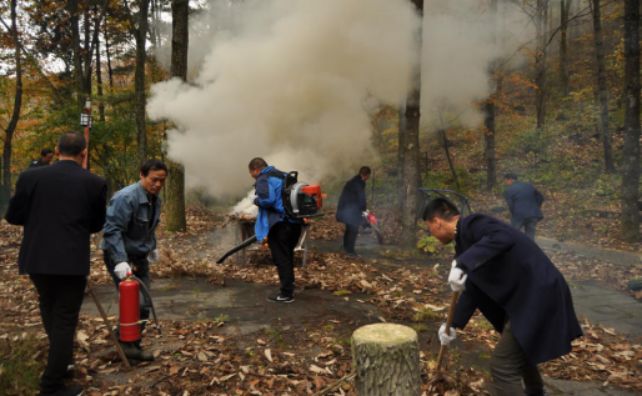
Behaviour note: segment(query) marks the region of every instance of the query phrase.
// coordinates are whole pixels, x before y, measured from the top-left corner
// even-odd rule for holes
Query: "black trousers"
[[[343,240],[343,248],[346,252],[351,254],[355,254],[355,246],[359,230],[359,226],[345,223],[345,230]]]
[[[276,265],[280,281],[280,288],[282,296],[292,297],[294,292],[294,249],[298,241],[301,231],[301,225],[291,223],[287,221],[282,221],[272,226],[268,235],[268,243],[274,263]]]
[[[46,275],[33,274],[30,277],[38,292],[41,317],[49,340],[49,348],[47,365],[41,379],[40,389],[42,393],[53,393],[64,388],[63,379],[66,373],[68,365],[72,363],[74,338],[87,280],[86,276]]]

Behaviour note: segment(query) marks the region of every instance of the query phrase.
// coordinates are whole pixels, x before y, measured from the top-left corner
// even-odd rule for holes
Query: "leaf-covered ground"
[[[134,371],[126,372],[112,348],[105,323],[99,318],[82,315],[77,338],[76,381],[86,387],[91,395],[180,395],[221,394],[236,395],[319,394],[354,394],[351,378],[350,334],[361,324],[356,320],[320,316],[315,320],[279,326],[249,334],[233,334],[223,331],[233,318],[218,317],[210,321],[170,321],[161,319],[162,335],[150,328],[143,343],[157,352],[156,362],[135,365]],[[308,289],[320,289],[355,303],[368,303],[377,307],[381,320],[403,323],[414,327],[420,334],[423,390],[428,394],[479,394],[488,380],[485,365],[497,337],[482,316],[476,316],[449,355],[448,374],[443,381],[432,384],[438,347],[434,332],[444,317],[449,295],[444,283],[449,255],[445,250],[432,257],[390,252],[379,257],[354,259],[337,253],[311,252],[306,267],[296,269],[298,294]],[[214,288],[223,286],[227,278],[277,286],[276,270],[270,264],[265,250],[247,252],[245,264],[232,261],[223,266],[214,264],[219,255],[234,242],[234,234],[227,219],[202,210],[191,210],[189,218],[189,232],[181,234],[160,234],[162,258],[151,270],[155,278],[193,276],[207,278]],[[14,372],[18,360],[33,362],[29,370],[37,372],[44,362],[46,341],[40,322],[36,296],[28,279],[17,275],[16,259],[21,231],[2,222],[0,226],[0,348],[1,353],[0,378]],[[642,392],[642,347],[638,341],[620,336],[611,329],[584,323],[585,336],[575,342],[573,353],[542,366],[545,375],[556,378],[598,382]],[[314,224],[312,238],[337,241],[342,229],[328,216]],[[561,269],[568,278],[586,276],[586,267],[595,265],[571,256],[563,258]],[[92,284],[110,283],[100,256],[95,253],[90,278]],[[8,394],[28,394],[33,391],[33,377],[20,378],[6,389]],[[391,220],[384,231],[390,238],[396,232]],[[617,267],[590,276],[612,276]],[[17,344],[32,347],[17,351]],[[20,353],[27,355],[15,360]]]

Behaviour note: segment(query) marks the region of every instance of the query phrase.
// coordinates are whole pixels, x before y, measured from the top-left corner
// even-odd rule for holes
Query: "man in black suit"
[[[5,218],[11,224],[24,226],[23,237],[18,260],[20,274],[28,274],[38,292],[41,316],[49,341],[48,361],[40,383],[41,395],[77,395],[83,392],[80,387],[66,387],[63,382],[68,366],[72,361],[74,337],[89,270],[90,246],[90,234],[101,230],[105,220],[106,196],[107,189],[105,180],[92,174],[81,167],[82,160],[87,155],[86,144],[82,135],[72,132],[61,135],[56,151],[60,160],[54,165],[29,169],[21,174],[17,182],[15,194],[11,199]]]
[[[440,328],[438,333],[441,344],[446,346],[456,338],[455,328],[463,329],[477,308],[501,335],[490,360],[490,369],[492,378],[491,389],[493,395],[543,395],[543,384],[536,365],[571,352],[571,341],[583,335],[574,311],[569,288],[562,275],[540,248],[529,238],[509,225],[486,215],[476,214],[461,218],[458,209],[446,199],[438,198],[427,204],[423,217],[432,235],[445,244],[455,241],[455,259],[452,264],[448,282],[452,290],[461,294],[455,310],[453,326],[447,333],[445,323]],[[525,390],[521,387],[524,380]]]
[[[505,185],[508,186],[503,194],[508,206],[511,216],[511,225],[516,228],[523,231],[530,239],[535,239],[535,233],[536,225],[543,217],[541,210],[541,206],[544,200],[543,196],[532,184],[518,181],[517,176],[513,173],[509,173],[504,176]]]
[[[368,166],[363,166],[357,175],[351,178],[344,186],[338,202],[336,216],[337,221],[345,224],[345,229],[343,241],[343,248],[345,252],[351,255],[356,255],[355,245],[358,234],[359,228],[364,222],[363,215],[367,208],[365,185],[371,174],[371,170]]]

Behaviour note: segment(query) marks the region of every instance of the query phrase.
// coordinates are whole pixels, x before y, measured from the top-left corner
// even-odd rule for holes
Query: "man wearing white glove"
[[[465,273],[461,268],[457,267],[457,260],[452,260],[451,268],[448,279],[448,282],[453,292],[461,292],[465,290],[465,284],[467,277]]]
[[[439,328],[438,335],[442,345],[449,345],[456,337],[455,328],[463,329],[477,308],[501,335],[490,360],[491,383],[490,389],[491,395],[543,395],[543,384],[536,365],[571,352],[571,341],[583,334],[576,318],[569,289],[562,275],[536,244],[524,234],[509,225],[488,216],[477,214],[461,217],[457,208],[445,198],[438,198],[428,203],[422,215],[431,234],[444,244],[455,242],[455,259],[452,263],[447,282],[453,291],[461,293],[455,309],[450,333],[447,335],[445,323]]]
[[[160,219],[161,201],[159,195],[167,177],[167,167],[163,162],[156,160],[148,160],[140,168],[140,181],[122,189],[114,194],[108,205],[101,246],[104,252],[104,260],[117,288],[121,280],[132,274],[142,281],[149,290],[150,286],[149,265],[158,259],[155,232]],[[136,342],[121,342],[124,351],[129,359],[148,361],[153,360],[153,355],[141,349],[140,340]],[[147,320],[150,315],[151,304],[145,293],[141,293],[140,314],[140,320]]]
[[[447,346],[453,341],[456,339],[456,332],[455,328],[451,327],[450,326],[449,333],[446,332],[446,325],[445,323],[440,326],[440,327],[438,331],[438,335],[441,345],[446,346]]]
[[[132,273],[132,269],[131,268],[127,262],[122,262],[118,264],[117,264],[114,269],[114,274],[119,278],[117,279],[122,280]]]

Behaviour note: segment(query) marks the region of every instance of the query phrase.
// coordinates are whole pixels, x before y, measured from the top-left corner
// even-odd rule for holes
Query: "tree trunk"
[[[416,241],[416,227],[417,209],[419,198],[418,194],[420,176],[419,169],[419,133],[420,109],[421,72],[419,62],[415,71],[414,86],[406,101],[405,108],[405,127],[403,140],[404,144],[401,149],[403,150],[403,182],[402,195],[403,193],[401,224],[402,224],[401,239],[401,244],[405,246],[414,246]],[[417,59],[421,60],[421,42],[422,28],[420,27],[418,34]],[[423,15],[423,0],[413,0],[413,3],[420,15]]]
[[[573,0],[561,0],[560,5],[560,35],[559,58],[559,66],[561,89],[564,96],[568,96],[570,92],[569,82],[568,59],[568,39],[567,37],[569,13],[572,1]]]
[[[403,210],[403,206],[405,201],[404,187],[404,166],[405,150],[404,152],[406,132],[405,105],[401,105],[398,111],[399,122],[398,123],[398,157],[397,176],[398,206],[398,217],[401,218]]]
[[[367,396],[416,396],[420,394],[420,383],[419,350],[416,332],[409,327],[390,323],[378,323],[361,327],[354,332],[351,341],[352,347],[353,369],[356,374],[355,384],[358,395]]]
[[[78,0],[69,0],[66,5],[67,10],[70,15],[70,26],[72,34],[72,46],[74,70],[74,78],[76,85],[75,89],[78,112],[82,111],[85,98],[83,95],[84,90],[84,86],[81,49],[80,42],[79,22],[78,11]]]
[[[535,83],[537,87],[536,102],[536,127],[540,134],[545,126],[545,121],[546,111],[545,107],[546,97],[546,67],[547,49],[546,30],[548,15],[548,0],[537,0],[537,6],[536,25],[538,45],[535,56]]]
[[[146,113],[145,69],[146,59],[146,50],[145,46],[146,42],[148,23],[148,16],[149,0],[139,0],[138,27],[136,30],[136,53],[135,76],[135,119],[137,131],[138,157],[141,162],[145,160],[147,155]]]
[[[485,116],[484,121],[484,157],[486,165],[486,188],[489,192],[496,185],[496,149],[495,138],[496,132],[495,123],[496,111],[495,100],[497,100],[499,82],[497,82],[498,77],[498,62],[494,61],[491,65],[490,70],[491,81],[495,82],[495,92],[488,98],[484,104],[484,112]],[[492,0],[490,4],[490,10],[492,14],[494,25],[497,26],[497,0]],[[494,30],[492,39],[494,47],[496,46],[497,36]]]
[[[99,121],[103,123],[105,122],[105,114],[104,95],[103,91],[102,70],[99,34],[94,35],[95,58],[96,66],[95,64],[96,74],[96,84],[98,100],[99,117]],[[100,25],[96,24],[97,28]]]
[[[188,28],[189,0],[172,0],[172,41],[171,64],[171,75],[186,81],[187,77],[189,32]],[[166,195],[167,199],[166,214],[166,226],[169,231],[186,231],[185,203],[184,168],[181,164],[169,161],[169,171],[170,175],[167,182]]]
[[[496,110],[494,100],[496,99],[492,97],[485,102],[484,107],[485,118],[484,119],[484,157],[486,164],[486,190],[491,191],[496,184],[497,177],[496,174],[496,147],[495,136],[496,132],[495,123],[495,116]]]
[[[452,174],[457,191],[461,191],[461,187],[452,158],[450,154],[449,148],[449,144],[446,132],[444,129],[440,129],[438,132],[447,160],[451,174]]]
[[[84,46],[81,51],[83,55],[83,88],[84,98],[88,98],[91,97],[91,85],[92,81],[91,77],[92,67],[92,57],[94,56],[93,51],[90,50],[91,44],[91,20],[89,16],[90,12],[88,7],[85,7],[84,16]],[[99,24],[99,21],[95,22]]]
[[[113,77],[113,70],[111,60],[110,44],[109,42],[108,31],[107,22],[104,25],[104,35],[106,54],[108,77],[110,92],[112,94],[114,86]]]
[[[639,22],[640,16],[638,0],[625,0],[624,35],[625,74],[624,78],[625,90],[624,94],[625,112],[625,132],[623,145],[622,174],[622,233],[625,240],[632,242],[640,241],[640,212],[638,206],[640,195],[639,187],[640,181],[640,128],[640,65]]]
[[[18,34],[16,18],[16,6],[17,0],[10,0],[11,30],[10,34],[15,48],[14,55],[16,75],[14,102],[12,114],[5,132],[3,151],[2,193],[0,197],[0,208],[4,214],[4,207],[8,202],[11,192],[12,182],[11,178],[12,148],[12,141],[20,116],[22,101],[22,77],[21,46]]]
[[[598,128],[603,144],[604,161],[605,171],[610,174],[615,171],[612,155],[610,134],[608,126],[608,92],[606,76],[604,50],[603,38],[601,20],[600,0],[592,0],[592,10],[596,64],[595,94],[596,102],[599,108],[599,119],[597,122]]]

